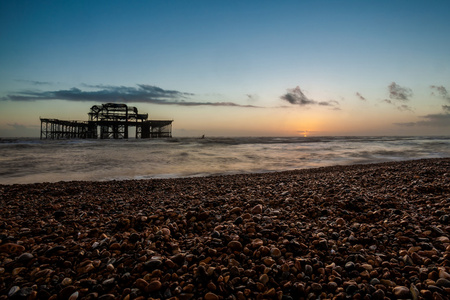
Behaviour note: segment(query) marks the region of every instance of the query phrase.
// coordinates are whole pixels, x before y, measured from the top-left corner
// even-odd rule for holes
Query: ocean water
[[[28,139],[0,139],[0,184],[16,184],[81,180],[92,180],[97,181],[112,180],[184,177],[279,171],[327,166],[369,163],[428,158],[450,157],[450,137],[298,137],[276,138],[258,137],[240,138],[181,138],[138,140],[50,140]]]

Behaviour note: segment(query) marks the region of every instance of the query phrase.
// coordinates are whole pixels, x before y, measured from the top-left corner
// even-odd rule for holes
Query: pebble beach
[[[106,300],[119,299],[206,299],[450,299],[450,158],[441,158],[372,164],[328,167],[282,172],[186,178],[89,182],[79,181],[28,184],[0,185],[0,299],[49,299],[53,300],[100,299]]]

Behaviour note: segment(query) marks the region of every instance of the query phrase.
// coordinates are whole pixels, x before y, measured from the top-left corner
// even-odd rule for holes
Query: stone
[[[15,286],[11,287],[11,288],[8,293],[8,297],[11,298],[20,290],[20,287],[18,286]]]
[[[281,257],[282,254],[279,248],[275,247],[270,250],[271,254],[271,255],[273,258],[277,258]]]
[[[115,242],[116,243],[112,243],[109,248],[111,250],[119,250],[121,249],[121,245],[119,243]]]
[[[450,280],[449,280],[445,278],[440,278],[436,281],[436,285],[440,287],[446,288],[450,288]]]
[[[336,224],[339,226],[344,226],[346,223],[344,219],[342,218],[337,218],[336,220]]]
[[[444,236],[439,236],[441,237],[436,238],[436,241],[443,243],[449,243],[450,241],[450,239],[448,237]]]
[[[263,206],[260,204],[258,204],[251,209],[251,213],[254,215],[261,214],[263,210]]]
[[[102,285],[108,287],[112,287],[115,283],[115,278],[111,278],[104,280],[102,283]]]
[[[259,279],[259,281],[265,285],[269,282],[269,276],[266,274],[262,274]]]
[[[92,263],[90,263],[86,265],[85,266],[78,269],[78,271],[80,274],[84,274],[88,273],[96,268],[94,266]]]
[[[162,283],[158,280],[154,280],[156,281],[152,281],[148,284],[147,289],[150,292],[155,292],[160,290],[162,286]]]
[[[412,297],[413,300],[418,300],[420,297],[420,293],[416,286],[413,284],[411,284],[410,289],[410,290]]]
[[[33,289],[30,287],[24,287],[20,289],[12,296],[19,298],[20,299],[26,299],[30,297],[33,293]]]
[[[450,280],[450,274],[445,271],[445,269],[441,268],[439,270],[439,278],[444,278]]]
[[[207,300],[218,300],[220,299],[219,296],[211,292],[209,292],[205,294],[204,299]]]
[[[345,267],[346,270],[350,271],[355,269],[355,264],[351,261],[350,261],[346,263],[344,267]]]
[[[228,248],[229,248],[234,251],[241,251],[242,249],[242,245],[239,241],[233,240],[228,243]]]
[[[23,253],[17,258],[16,262],[19,263],[27,263],[34,258],[33,254],[26,252],[27,253]]]
[[[140,278],[135,281],[134,286],[140,290],[145,290],[149,283],[145,280],[141,278]]]
[[[76,300],[78,298],[79,294],[79,292],[77,291],[73,293],[73,295],[72,293],[68,299],[69,300]]]
[[[393,290],[393,292],[396,298],[399,299],[404,299],[409,298],[411,297],[410,290],[410,289],[404,286],[396,286]]]
[[[381,289],[377,289],[372,295],[372,299],[375,300],[383,300],[385,298],[385,294],[383,290]]]
[[[106,269],[110,272],[114,271],[115,268],[113,264],[108,264],[106,267]]]
[[[116,296],[112,294],[103,294],[105,295],[100,295],[102,296],[98,297],[98,300],[115,300],[116,298]]]
[[[76,292],[76,287],[72,285],[69,285],[64,288],[59,292],[58,297],[61,299],[68,299],[72,294]]]
[[[67,277],[63,279],[61,283],[63,287],[64,286],[67,286],[72,284],[72,279]]]
[[[322,285],[318,283],[315,282],[311,284],[311,289],[316,293],[318,293],[322,291]]]
[[[0,246],[0,252],[12,254],[10,253],[20,253],[26,250],[24,246],[12,243],[7,243]]]

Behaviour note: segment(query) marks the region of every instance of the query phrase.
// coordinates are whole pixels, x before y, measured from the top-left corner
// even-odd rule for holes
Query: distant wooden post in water
[[[107,103],[105,104],[92,106],[88,115],[90,120],[86,121],[72,121],[44,118],[40,118],[41,124],[40,139],[128,139],[129,131],[129,127],[135,127],[135,138],[168,138],[172,137],[172,124],[173,120],[148,120],[148,114],[138,114],[138,108],[118,103]]]

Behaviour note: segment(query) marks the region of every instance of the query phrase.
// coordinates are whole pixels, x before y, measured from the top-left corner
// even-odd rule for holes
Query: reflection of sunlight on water
[[[317,138],[299,138],[224,138],[202,139],[150,140],[116,141],[49,141],[24,144],[16,143],[0,143],[0,179],[0,183],[25,183],[66,180],[96,180],[201,176],[213,174],[229,174],[255,172],[264,172],[347,164],[375,162],[433,157],[450,157],[450,138]]]

